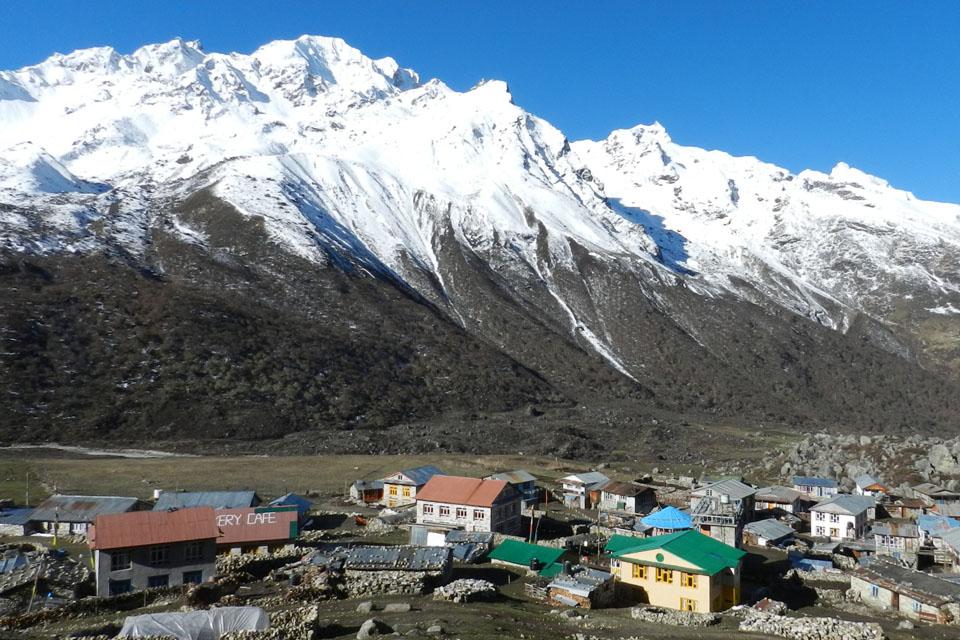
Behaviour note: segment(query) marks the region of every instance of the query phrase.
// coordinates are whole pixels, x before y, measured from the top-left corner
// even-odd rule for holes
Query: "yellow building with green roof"
[[[611,557],[611,571],[618,581],[629,588],[637,602],[679,610],[702,612],[722,611],[740,603],[740,582],[742,558],[746,555],[744,551],[719,542],[692,529],[648,538],[635,538],[636,543],[626,539],[614,541],[607,547]]]

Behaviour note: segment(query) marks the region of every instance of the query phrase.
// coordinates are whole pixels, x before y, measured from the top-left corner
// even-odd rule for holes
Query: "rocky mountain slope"
[[[339,39],[306,37],[270,43],[249,55],[205,53],[198,43],[175,40],[122,55],[108,48],[78,51],[0,75],[0,304],[2,434],[15,438],[278,439],[309,441],[319,448],[366,450],[443,447],[471,450],[524,447],[573,455],[630,438],[658,440],[662,426],[722,419],[862,432],[957,429],[960,301],[960,206],[925,202],[842,164],[829,173],[792,173],[757,160],[675,145],[659,125],[614,132],[606,141],[569,142],[558,129],[514,104],[506,84],[491,80],[462,93],[402,68],[392,59],[371,60]]]

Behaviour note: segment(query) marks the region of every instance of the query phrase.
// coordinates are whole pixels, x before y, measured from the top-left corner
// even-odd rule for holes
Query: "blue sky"
[[[38,62],[54,52],[107,44],[123,52],[178,36],[201,40],[207,50],[249,52],[266,41],[309,33],[340,36],[372,57],[392,56],[426,78],[438,77],[456,89],[467,89],[482,78],[506,79],[517,103],[557,125],[572,139],[604,137],[610,130],[660,120],[677,142],[756,156],[796,171],[808,167],[827,171],[841,159],[928,199],[960,202],[960,1],[886,2],[606,2],[365,2],[200,2],[139,0],[135,2],[6,0],[0,7],[0,70]]]

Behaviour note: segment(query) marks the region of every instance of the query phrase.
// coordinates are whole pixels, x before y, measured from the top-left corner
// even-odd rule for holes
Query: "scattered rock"
[[[412,606],[408,603],[389,603],[384,606],[383,611],[386,613],[405,613],[411,611]]]
[[[392,633],[392,629],[381,620],[376,618],[372,618],[365,621],[361,626],[356,636],[357,640],[365,640],[369,638]]]
[[[370,613],[374,608],[374,603],[371,601],[365,601],[358,604],[356,611],[360,613]]]
[[[496,586],[492,583],[484,580],[474,579],[459,579],[439,588],[434,591],[434,599],[462,603],[491,598],[496,594]]]
[[[430,625],[426,630],[426,634],[431,635],[441,635],[445,632],[441,625]]]
[[[676,626],[703,627],[714,625],[720,623],[720,616],[713,613],[699,613],[648,606],[641,606],[632,608],[631,613],[633,618],[641,621]]]

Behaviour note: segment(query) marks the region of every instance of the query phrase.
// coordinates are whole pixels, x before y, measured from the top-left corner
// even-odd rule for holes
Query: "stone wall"
[[[752,611],[740,622],[739,631],[779,636],[793,640],[883,640],[883,631],[878,623],[851,622],[830,618],[810,617],[798,618]]]

